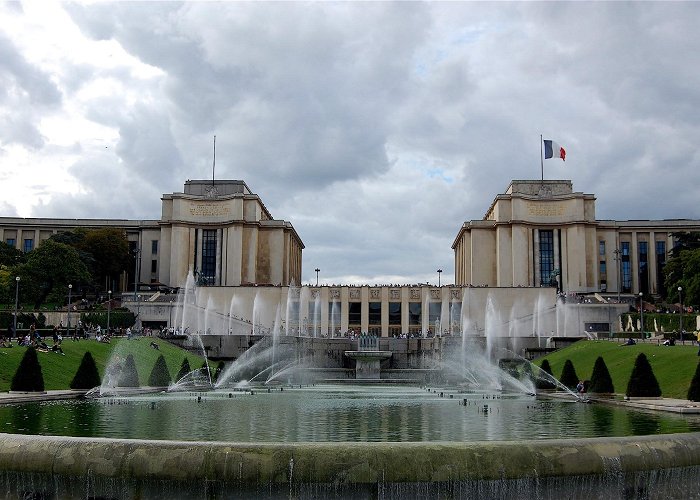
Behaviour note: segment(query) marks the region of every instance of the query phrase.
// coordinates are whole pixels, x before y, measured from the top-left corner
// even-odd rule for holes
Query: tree
[[[37,351],[32,347],[28,347],[12,379],[11,386],[11,391],[33,391],[44,392],[44,382],[42,370],[38,360]]]
[[[90,351],[87,351],[83,356],[82,360],[74,377],[70,384],[71,389],[91,389],[101,385],[101,379],[96,365]]]
[[[599,355],[594,364],[593,371],[589,388],[589,392],[598,393],[614,393],[614,386],[608,369],[602,357]]]
[[[122,368],[118,382],[119,387],[140,387],[138,374],[133,355],[129,354],[126,359]]]
[[[18,267],[18,274],[21,278],[23,293],[26,300],[33,301],[37,309],[46,299],[63,304],[65,296],[68,292],[68,284],[73,284],[77,296],[77,284],[89,282],[91,277],[87,269],[80,259],[76,250],[70,246],[48,239],[28,254],[26,262]]]
[[[535,385],[537,389],[553,389],[556,387],[555,385],[548,376],[550,376],[553,378],[552,370],[548,360],[544,359],[541,364],[539,373],[537,371],[537,376],[535,381]]]
[[[171,381],[170,375],[168,369],[167,364],[163,355],[161,354],[156,361],[150,374],[148,381],[148,385],[154,387],[166,387],[170,385]]]
[[[560,380],[562,384],[570,389],[575,389],[577,385],[580,380],[577,375],[573,364],[571,360],[567,359],[564,364]]]
[[[24,260],[27,255],[23,252],[9,245],[4,242],[0,241],[0,266],[12,267],[21,264]]]
[[[700,304],[700,233],[685,233],[672,233],[676,244],[670,252],[671,257],[666,263],[663,269],[664,279],[664,291],[663,295],[666,301],[676,303],[680,302],[677,287],[682,286],[683,304]]]
[[[191,370],[188,359],[185,357],[182,362],[178,374],[176,375],[175,382],[177,382],[181,380],[184,376],[191,372]]]
[[[700,363],[698,363],[694,376],[691,382],[687,397],[688,400],[697,402],[700,401]]]
[[[626,395],[629,397],[661,397],[661,391],[657,380],[654,374],[651,366],[647,358],[644,353],[640,353],[637,357],[627,386]]]

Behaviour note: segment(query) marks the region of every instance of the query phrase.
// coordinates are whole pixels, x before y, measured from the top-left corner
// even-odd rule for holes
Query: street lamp
[[[678,286],[677,290],[679,295],[680,309],[680,319],[679,317],[680,325],[680,339],[682,343],[683,341],[683,312],[682,291],[682,287]]]
[[[168,332],[169,334],[172,329],[172,315],[173,305],[173,301],[171,298],[170,303],[169,321],[168,328],[169,328]]]
[[[316,285],[318,288],[319,276],[320,269],[318,268],[315,269],[316,275]]]
[[[112,292],[110,289],[108,292],[108,309],[107,328],[107,332],[108,336],[110,332],[110,323],[111,303],[111,296]]]
[[[137,311],[136,320],[137,330],[138,332],[138,328],[141,324],[140,313],[140,294],[138,294],[136,295],[137,301]]]
[[[69,284],[68,287],[69,291],[68,304],[67,327],[67,330],[70,335],[71,323],[71,314],[72,290],[72,284]]]
[[[15,279],[16,281],[16,293],[15,300],[14,321],[14,333],[16,337],[17,335],[17,326],[18,304],[18,291],[20,279],[19,275],[18,277],[17,275]]]
[[[437,271],[438,275],[438,287],[441,287],[441,274],[443,271],[442,269],[438,269]]]
[[[644,330],[643,309],[643,292],[639,292],[640,302],[640,331],[642,335],[642,338],[645,338]]]

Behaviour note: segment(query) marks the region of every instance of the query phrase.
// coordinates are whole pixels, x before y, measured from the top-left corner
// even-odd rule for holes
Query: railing
[[[363,351],[379,351],[379,339],[377,336],[369,335],[361,335],[358,339],[358,350]]]

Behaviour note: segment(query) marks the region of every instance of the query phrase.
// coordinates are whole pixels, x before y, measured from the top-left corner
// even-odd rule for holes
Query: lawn
[[[555,377],[559,378],[566,360],[571,359],[579,379],[590,379],[596,358],[602,356],[612,378],[616,393],[624,394],[638,353],[645,353],[651,365],[664,397],[685,399],[699,360],[697,346],[689,345],[664,346],[653,343],[638,343],[632,346],[626,346],[615,342],[582,340],[571,346],[533,361],[539,366],[544,358],[548,359]]]
[[[78,341],[64,340],[62,344],[65,356],[52,352],[37,352],[41,366],[46,390],[68,389],[85,352],[90,351],[98,368],[99,374],[103,376],[105,367],[112,356],[119,356],[124,360],[129,353],[134,356],[140,383],[145,386],[156,360],[160,354],[164,356],[172,379],[179,371],[183,358],[187,357],[191,368],[194,369],[203,366],[204,358],[191,353],[160,339],[149,337],[131,339],[113,339],[110,345],[92,340],[82,340]],[[0,391],[8,391],[15,372],[27,348],[15,346],[11,348],[0,348]],[[155,349],[150,346],[151,340],[159,344],[159,349]],[[48,344],[52,343],[49,339]]]

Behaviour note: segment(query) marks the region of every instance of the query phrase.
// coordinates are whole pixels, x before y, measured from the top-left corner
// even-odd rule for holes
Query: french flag
[[[544,159],[555,158],[560,158],[565,162],[566,153],[565,149],[557,143],[551,140],[544,140]]]

